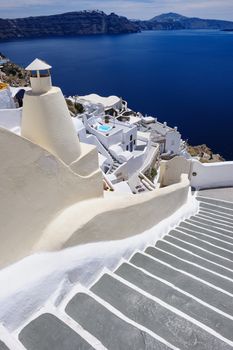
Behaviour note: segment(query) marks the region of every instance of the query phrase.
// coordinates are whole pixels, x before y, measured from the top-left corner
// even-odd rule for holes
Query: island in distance
[[[187,17],[174,13],[163,14],[155,17],[150,20],[131,20],[113,13],[108,15],[101,11],[80,11],[54,15],[11,19],[0,19],[0,39],[33,38],[39,37],[58,36],[92,35],[99,34],[114,34],[135,33],[146,30],[168,30],[191,29],[214,29],[230,31],[233,29],[233,22],[220,20],[193,18]]]

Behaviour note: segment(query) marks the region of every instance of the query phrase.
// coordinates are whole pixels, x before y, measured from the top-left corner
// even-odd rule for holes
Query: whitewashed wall
[[[9,88],[5,88],[7,89],[0,90],[0,109],[11,109],[16,107],[10,90]]]
[[[76,174],[59,159],[32,142],[0,127],[0,162],[1,166],[0,179],[0,220],[1,224],[0,235],[0,268],[21,258],[31,253],[36,242],[42,234],[44,229],[55,216],[63,209],[75,203],[83,201],[92,198],[101,197],[103,193],[102,175],[96,163],[96,171],[86,176]],[[92,152],[93,157],[89,158],[85,155],[84,159],[80,159],[81,165],[77,164],[77,168],[83,171],[85,168],[85,160],[88,166],[93,166],[96,155]]]
[[[227,162],[213,163],[203,164],[196,160],[193,160],[192,165],[191,172],[190,176],[191,186],[197,189],[221,187],[233,186],[233,162]]]
[[[161,170],[160,181],[163,186],[168,186],[173,183],[177,182],[183,172],[188,175],[190,180],[191,186],[198,190],[200,189],[209,188],[226,187],[233,186],[233,161],[229,162],[203,163],[204,164],[195,159],[188,160],[183,157],[176,157],[171,160],[166,162],[161,162]]]
[[[22,109],[23,108],[18,108],[20,109],[0,109],[0,126],[12,131],[14,131],[14,129],[19,129],[21,125]]]
[[[171,131],[166,134],[166,145],[165,152],[173,152],[174,154],[178,154],[180,149],[180,145],[181,137],[180,133],[179,133],[176,131]]]

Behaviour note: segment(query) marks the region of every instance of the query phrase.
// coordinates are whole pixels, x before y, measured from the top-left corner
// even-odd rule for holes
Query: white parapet
[[[1,224],[0,235],[0,268],[1,268],[26,256],[32,252],[35,244],[40,239],[44,229],[58,213],[73,204],[93,198],[102,197],[103,192],[102,175],[98,167],[97,151],[93,146],[85,145],[80,160],[80,175],[74,172],[73,168],[66,165],[61,160],[34,143],[11,132],[4,128],[0,128],[0,162],[1,166],[0,179],[0,220]]]
[[[233,161],[225,162],[220,162],[203,164],[196,160],[192,160],[192,167],[190,176],[191,186],[197,189],[197,190],[202,189],[208,188],[225,187],[233,186]]]
[[[163,186],[168,186],[173,183],[178,181],[179,177],[183,173],[187,174],[190,180],[191,186],[197,190],[209,188],[228,187],[233,187],[233,161],[226,162],[202,163],[195,159],[186,159],[180,156],[165,162],[161,162],[160,173],[160,181]]]

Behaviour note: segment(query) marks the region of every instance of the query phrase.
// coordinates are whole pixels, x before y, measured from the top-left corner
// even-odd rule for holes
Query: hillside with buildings
[[[143,29],[154,30],[175,30],[186,29],[190,30],[199,29],[215,29],[224,30],[233,28],[233,22],[229,21],[208,19],[204,19],[195,17],[187,17],[176,13],[168,13],[153,17],[150,21],[143,21],[142,23],[138,22],[139,26]]]
[[[0,53],[1,71],[1,79],[3,83],[7,83],[12,87],[28,87],[30,83],[30,76],[29,72],[22,67],[11,61],[2,53]],[[117,120],[121,122],[128,122],[136,116],[135,120],[138,120],[141,126],[140,127],[142,131],[146,131],[151,133],[156,141],[155,135],[157,131],[159,135],[162,129],[159,132],[159,125],[156,121],[156,119],[151,117],[147,118],[143,117],[140,113],[135,112],[130,109],[129,112],[126,107],[118,116]],[[201,162],[206,163],[218,161],[224,161],[223,157],[219,154],[215,154],[208,146],[204,145],[187,145],[187,150],[190,155],[200,160]],[[88,110],[86,99],[82,100],[79,96],[73,96],[75,97],[66,98],[66,102],[69,110],[72,117],[77,117],[78,114],[81,119],[83,114]],[[114,109],[114,105],[109,108],[109,113],[113,113],[118,114],[118,108]],[[171,158],[171,155],[165,155],[164,153],[163,157]],[[111,122],[112,115],[107,123]],[[127,107],[127,103],[125,100],[124,103]],[[141,120],[136,117],[141,116]],[[93,106],[90,108],[94,108],[94,104]]]
[[[28,87],[30,83],[30,76],[29,72],[22,67],[13,62],[7,58],[4,54],[0,53],[1,71],[1,78],[2,82],[8,84],[12,87]],[[224,161],[223,157],[219,154],[215,154],[209,147],[205,145],[187,145],[187,150],[190,155],[200,160],[201,162],[206,163],[218,161]],[[69,110],[72,117],[77,117],[75,116],[79,115],[80,119],[87,109],[86,105],[86,101],[78,96],[73,96],[75,97],[66,98],[66,102]],[[151,117],[147,118],[147,121],[145,122],[146,118],[141,116],[141,122],[139,118],[138,120],[141,124],[140,128],[144,131],[147,131],[155,135],[156,129],[155,125],[160,125],[155,123],[156,119]],[[124,110],[119,114],[117,118],[120,122],[128,122],[135,116],[137,117],[141,113],[137,113],[131,110]],[[109,112],[117,115],[118,109],[115,110],[112,105],[110,109],[109,107]],[[111,122],[112,115],[110,119],[108,122]],[[164,153],[163,157],[167,157]],[[162,132],[157,130],[158,133]],[[125,106],[127,103],[125,100]]]

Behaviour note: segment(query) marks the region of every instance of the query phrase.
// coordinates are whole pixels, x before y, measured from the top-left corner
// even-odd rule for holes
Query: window
[[[134,140],[133,139],[133,135],[130,136],[130,141]]]

